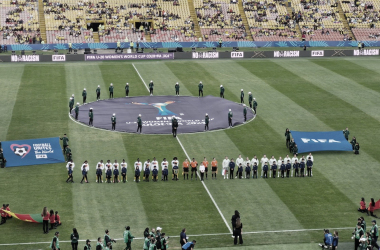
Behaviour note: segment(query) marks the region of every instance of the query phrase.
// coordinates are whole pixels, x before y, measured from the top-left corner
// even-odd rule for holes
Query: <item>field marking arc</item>
[[[219,213],[227,227],[231,235],[233,233],[231,228],[226,220],[217,204],[213,197],[209,191],[204,181],[201,181],[202,184],[209,196]],[[188,154],[180,140],[178,136],[176,136],[176,138],[182,149],[189,160],[191,159]],[[200,180],[200,176],[198,172],[196,172],[198,177],[199,177]]]
[[[243,232],[241,233],[244,234],[256,234],[275,233],[279,233],[298,232],[317,231],[321,231],[325,229],[295,229],[293,230],[283,230],[263,231]],[[47,242],[35,242],[15,243],[8,243],[0,244],[0,246],[7,246],[26,245],[47,244],[51,244],[51,241]],[[230,235],[230,233],[216,233],[212,234],[204,234],[192,235],[188,235],[188,237],[194,237],[211,236],[215,236]],[[339,230],[343,230],[352,229],[352,227],[343,227],[341,228],[329,228],[332,229]],[[135,240],[142,240],[145,238],[140,237],[136,237]],[[178,234],[175,236],[170,236],[170,238],[179,238]],[[60,241],[60,243],[69,243],[72,241]],[[120,241],[124,239],[122,238],[118,238],[114,240]],[[84,242],[87,240],[77,240],[80,242]],[[96,242],[98,240],[91,240],[92,242]]]

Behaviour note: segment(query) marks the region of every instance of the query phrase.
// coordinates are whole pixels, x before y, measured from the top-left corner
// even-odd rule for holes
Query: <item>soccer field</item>
[[[167,235],[172,236],[168,248],[179,249],[179,233],[185,226],[190,240],[197,240],[196,248],[234,248],[229,228],[231,216],[236,209],[242,214],[244,249],[318,249],[316,243],[322,241],[322,228],[339,229],[341,249],[352,248],[351,233],[360,214],[357,210],[361,196],[365,197],[368,204],[370,198],[379,199],[380,157],[378,146],[380,114],[380,57],[325,59],[270,59],[165,61],[107,62],[12,64],[0,64],[1,106],[0,141],[62,136],[65,132],[69,138],[75,164],[73,184],[66,184],[67,172],[64,164],[29,166],[0,169],[1,204],[9,202],[11,210],[17,213],[41,213],[43,206],[59,211],[63,225],[57,229],[60,233],[61,249],[71,249],[69,241],[73,226],[78,229],[80,240],[91,239],[93,247],[98,236],[104,237],[104,229],[109,229],[111,238],[121,239],[125,226],[129,225],[134,236],[142,239],[144,229],[160,226]],[[198,96],[198,82],[203,81],[205,95],[219,96],[219,85],[225,86],[225,98],[240,103],[240,89],[244,89],[247,103],[248,91],[252,92],[258,103],[258,114],[254,120],[236,128],[206,133],[179,134],[177,139],[169,135],[130,134],[93,129],[74,122],[68,116],[68,103],[70,95],[75,94],[75,102],[80,102],[83,88],[88,92],[87,102],[96,101],[95,89],[100,85],[103,99],[107,97],[108,85],[113,82],[115,99],[123,97],[125,82],[130,84],[130,96],[150,95],[145,85],[151,80],[155,83],[154,95],[175,95],[174,84],[179,81],[181,95]],[[260,159],[263,154],[284,157],[287,153],[284,134],[286,128],[303,131],[319,131],[342,130],[348,126],[351,138],[355,135],[361,147],[360,156],[349,152],[314,152],[313,178],[244,179],[224,180],[218,170],[218,180],[211,180],[211,173],[204,183],[183,179],[180,171],[180,181],[134,183],[131,169],[138,157],[142,162],[155,156],[160,163],[165,156],[170,161],[175,155],[181,162],[188,156],[201,162],[205,156],[210,161],[215,156],[220,167],[225,156],[236,158],[240,154],[251,159],[256,155]],[[13,219],[0,226],[0,249],[47,249],[54,233],[43,234],[42,225],[23,222]],[[128,164],[128,182],[116,184],[95,183],[95,165],[100,159],[113,161],[125,159]],[[86,159],[90,163],[89,184],[79,184],[81,179],[80,166]],[[132,244],[133,249],[142,249],[143,241],[137,238]],[[124,249],[125,244],[119,239],[113,249]],[[373,218],[364,215],[368,226]],[[15,243],[37,243],[22,245]],[[83,240],[79,246],[83,249]]]

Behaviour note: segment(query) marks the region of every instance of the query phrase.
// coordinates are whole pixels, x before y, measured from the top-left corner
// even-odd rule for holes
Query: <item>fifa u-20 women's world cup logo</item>
[[[160,103],[144,103],[132,102],[132,104],[139,105],[147,105],[152,106],[158,109],[159,112],[158,115],[163,116],[167,116],[176,115],[176,114],[170,111],[166,108],[166,106],[175,102],[176,101],[166,101],[168,102]]]

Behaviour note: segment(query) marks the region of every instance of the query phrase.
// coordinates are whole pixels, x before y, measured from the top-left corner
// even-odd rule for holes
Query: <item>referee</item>
[[[195,158],[192,158],[192,162],[190,163],[191,167],[191,181],[193,178],[194,171],[195,173],[195,178],[197,181],[197,168],[198,164],[196,160],[195,162]]]

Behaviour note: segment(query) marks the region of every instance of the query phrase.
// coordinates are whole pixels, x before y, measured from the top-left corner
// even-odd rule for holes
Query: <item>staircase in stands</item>
[[[240,1],[242,0],[238,1],[238,5],[239,11],[241,15],[242,20],[246,31],[247,36],[246,37],[249,41],[253,41],[253,39],[250,29],[244,9],[242,1]]]
[[[93,32],[93,37],[94,43],[99,43],[100,42],[99,33],[97,32]]]
[[[302,35],[302,33],[300,27],[298,23],[296,23],[295,28],[298,36],[301,41]],[[286,6],[287,12],[291,18],[292,16],[293,8],[290,6],[288,5]]]
[[[356,39],[352,31],[344,14],[344,12],[341,5],[341,3],[340,1],[337,7],[339,12],[339,15],[343,23],[344,29],[345,27],[348,31],[348,35],[352,37],[354,41],[355,39],[356,41]]]
[[[189,8],[191,18],[194,24],[195,34],[198,39],[200,38],[204,39],[203,38],[199,25],[199,24],[195,10],[194,4],[193,0],[187,0]]]
[[[147,32],[144,37],[145,37],[146,41],[147,42],[151,42],[152,41],[151,38],[150,32]]]
[[[44,12],[44,5],[43,0],[38,0],[38,9],[39,25],[41,37],[44,42],[47,43],[46,28]]]

